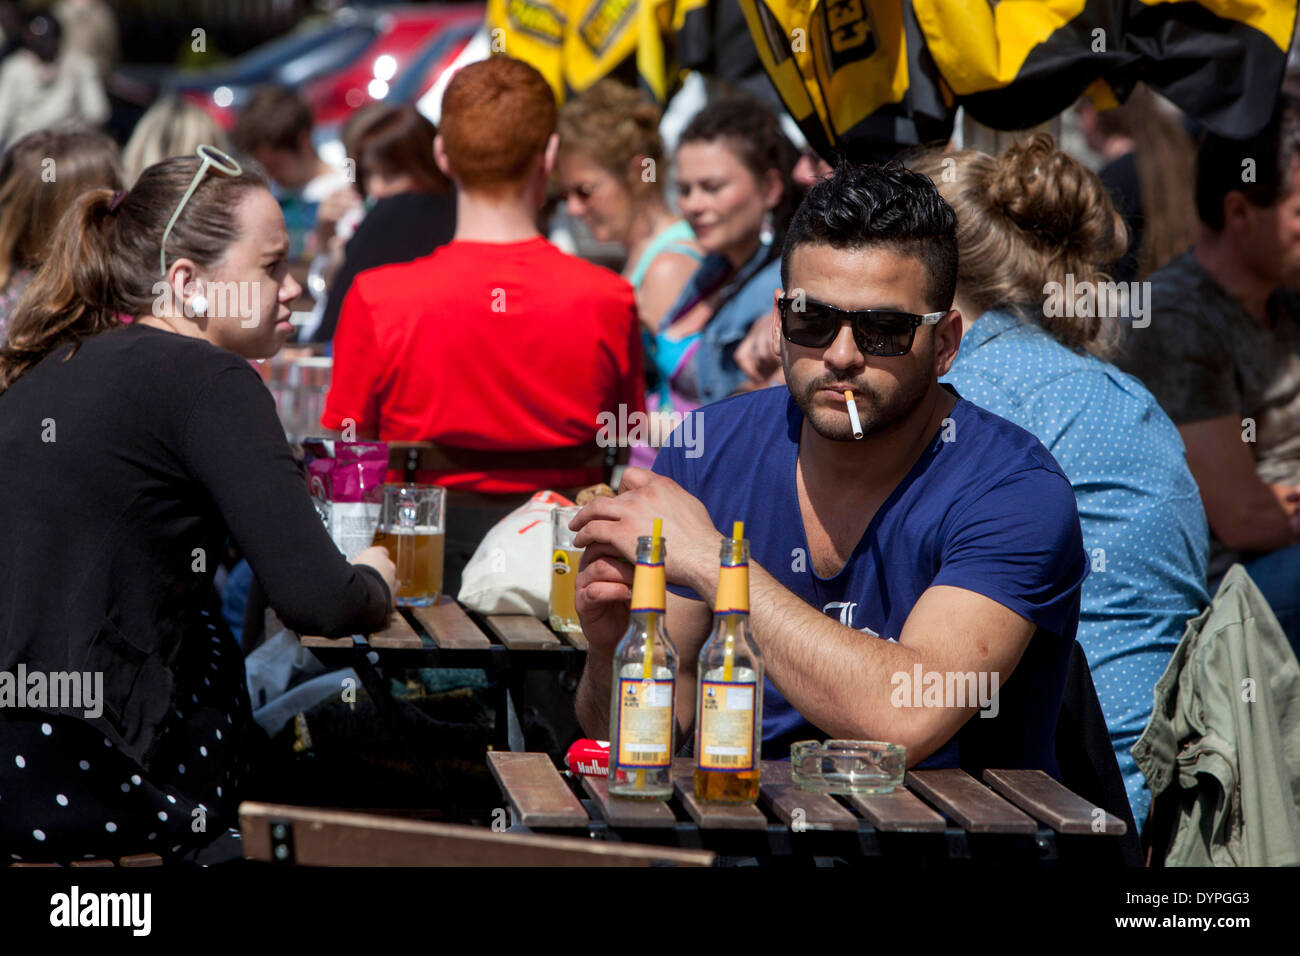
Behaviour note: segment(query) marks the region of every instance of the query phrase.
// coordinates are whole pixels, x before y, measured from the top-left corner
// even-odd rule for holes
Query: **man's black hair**
[[[880,165],[857,165],[845,162],[836,167],[834,174],[813,186],[794,215],[787,232],[782,250],[781,275],[783,286],[788,292],[790,261],[798,245],[819,244],[847,250],[879,245],[920,260],[929,278],[927,294],[932,311],[950,310],[956,289],[958,258],[955,214],[928,177],[912,171],[895,161]]]
[[[1195,195],[1198,217],[1205,225],[1217,231],[1224,227],[1223,199],[1229,192],[1240,191],[1254,206],[1267,207],[1277,202],[1285,192],[1292,158],[1300,156],[1300,100],[1284,92],[1280,94],[1269,123],[1253,137],[1243,140],[1228,139],[1208,132],[1204,134],[1197,151]]]

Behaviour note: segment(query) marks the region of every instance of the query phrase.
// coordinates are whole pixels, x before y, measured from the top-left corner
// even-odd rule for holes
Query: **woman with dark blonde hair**
[[[5,342],[9,316],[50,247],[58,221],[69,205],[85,190],[98,188],[117,189],[122,185],[122,171],[115,142],[106,135],[91,129],[43,130],[29,134],[12,144],[0,162],[0,346]]]
[[[244,553],[284,623],[304,633],[346,635],[382,627],[390,611],[394,567],[381,549],[367,549],[349,565],[322,527],[281,429],[271,397],[248,360],[274,355],[291,331],[288,305],[301,291],[287,271],[288,238],[282,215],[262,176],[203,146],[200,158],[173,158],[147,168],[129,193],[95,188],[73,200],[18,310],[0,359],[0,521],[6,535],[0,565],[0,672],[44,675],[49,694],[24,690],[23,706],[0,707],[0,845],[8,860],[60,862],[154,851],[168,858],[203,852],[235,822],[240,780],[255,742],[241,656],[216,607],[212,576],[229,539]],[[57,673],[80,690],[71,697],[53,693]]]
[[[670,209],[664,195],[664,146],[658,130],[662,110],[645,94],[607,78],[566,103],[558,115],[557,126],[560,142],[555,174],[569,215],[582,219],[596,241],[617,243],[628,255],[623,275],[633,286],[643,327],[652,336],[704,256],[687,221]]]
[[[1149,306],[1139,289],[1118,290],[1102,269],[1125,249],[1127,234],[1098,177],[1055,146],[1050,136],[1038,134],[994,157],[972,150],[925,153],[908,161],[914,170],[928,174],[957,215],[959,266],[954,306],[962,315],[963,339],[947,380],[966,399],[1030,430],[1051,451],[1074,488],[1091,573],[1085,581],[1077,637],[1086,654],[1137,823],[1144,824],[1151,797],[1130,751],[1151,716],[1154,689],[1190,619],[1207,606],[1208,525],[1176,428],[1142,384],[1103,359],[1113,351],[1121,320],[1141,329]],[[1099,310],[1097,301],[1124,306]]]

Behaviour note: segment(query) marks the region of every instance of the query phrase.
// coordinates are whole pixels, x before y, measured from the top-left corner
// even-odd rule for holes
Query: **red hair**
[[[464,188],[498,195],[520,190],[529,173],[529,168],[543,150],[556,125],[557,107],[553,92],[538,70],[522,61],[499,55],[463,67],[448,84],[443,100],[439,130],[453,175]]]

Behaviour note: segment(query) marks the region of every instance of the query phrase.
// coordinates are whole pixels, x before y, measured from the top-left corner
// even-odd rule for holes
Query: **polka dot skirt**
[[[173,667],[177,682],[172,711],[161,730],[158,745],[147,769],[125,755],[88,722],[73,717],[12,709],[0,715],[0,862],[68,862],[154,852],[166,858],[180,856],[208,844],[237,824],[235,814],[251,722],[241,652],[220,619],[203,612]]]

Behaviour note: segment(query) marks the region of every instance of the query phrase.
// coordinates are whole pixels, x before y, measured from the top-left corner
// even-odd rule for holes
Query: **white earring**
[[[190,301],[190,307],[193,313],[197,316],[202,316],[206,313],[208,306],[208,301],[204,295],[198,294],[193,297]]]

